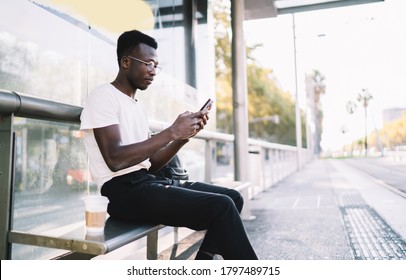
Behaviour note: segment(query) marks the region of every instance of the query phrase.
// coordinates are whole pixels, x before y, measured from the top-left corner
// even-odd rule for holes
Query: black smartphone
[[[208,109],[214,102],[213,100],[209,98],[206,102],[202,107],[200,110],[201,111]]]

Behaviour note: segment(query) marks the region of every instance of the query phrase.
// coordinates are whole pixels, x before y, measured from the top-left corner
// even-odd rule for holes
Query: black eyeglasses
[[[155,73],[158,74],[162,69],[162,67],[161,66],[157,64],[152,61],[148,62],[142,60],[131,56],[126,56],[128,57],[142,63],[146,66],[148,71],[152,71],[155,70]]]

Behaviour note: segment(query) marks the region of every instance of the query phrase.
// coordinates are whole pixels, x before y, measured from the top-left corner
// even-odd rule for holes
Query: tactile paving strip
[[[389,226],[385,221],[374,209],[367,205],[360,195],[356,191],[339,194],[339,204],[342,217],[348,237],[355,259],[364,260],[375,260],[406,259],[406,241]]]

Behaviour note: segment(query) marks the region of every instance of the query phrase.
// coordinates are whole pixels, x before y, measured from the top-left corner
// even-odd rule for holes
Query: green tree
[[[282,91],[278,86],[272,70],[261,67],[254,57],[255,51],[263,45],[257,44],[247,48],[247,78],[248,98],[249,136],[252,137],[283,144],[296,145],[295,130],[295,105],[290,93]],[[217,110],[217,129],[222,132],[229,133],[233,133],[232,102],[231,48],[230,5],[230,1],[212,1],[211,5],[215,20],[214,27],[216,42],[215,48],[216,56],[216,88],[217,100],[216,104]],[[302,141],[305,145],[305,134]],[[302,127],[304,130],[305,125],[302,121]]]
[[[383,143],[384,146],[390,148],[388,149],[393,149],[397,146],[401,146],[406,145],[406,113],[404,113],[402,117],[396,120],[390,122],[384,125],[384,126],[379,132],[380,139],[382,139]],[[372,135],[367,139],[375,139]],[[373,141],[369,142],[370,145],[374,145]]]
[[[230,5],[230,1],[211,1],[211,8],[213,12],[215,20],[214,21],[214,34],[216,41],[215,47],[216,67],[216,97],[217,101],[216,104],[217,112],[216,117],[217,129],[222,132],[227,133],[233,133],[233,128],[232,124],[233,120],[232,115],[233,110],[232,101],[231,52],[231,29],[230,24],[231,18]]]

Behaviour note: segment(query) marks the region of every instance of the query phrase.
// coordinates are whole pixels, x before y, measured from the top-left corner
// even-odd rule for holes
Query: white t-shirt
[[[120,129],[122,145],[130,144],[143,141],[149,138],[150,133],[146,108],[140,101],[134,100],[120,91],[110,84],[103,84],[95,89],[88,97],[81,115],[81,125],[80,130],[84,132],[84,144],[89,157],[91,175],[99,187],[114,177],[126,174],[141,169],[149,169],[151,164],[148,159],[134,166],[114,172],[109,169],[104,160],[96,141],[93,133],[93,129],[118,124]]]

